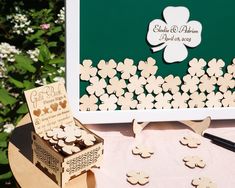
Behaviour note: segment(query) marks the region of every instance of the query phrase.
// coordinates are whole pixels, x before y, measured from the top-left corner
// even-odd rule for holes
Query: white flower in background
[[[13,57],[17,54],[20,54],[21,52],[20,50],[16,49],[16,47],[4,42],[0,43],[0,59],[10,61],[8,62],[13,62],[15,61],[15,57]]]
[[[164,82],[162,86],[164,92],[170,91],[173,94],[179,91],[179,85],[181,84],[181,80],[178,76],[176,77],[172,76],[174,75],[170,75],[168,76],[163,80],[165,80],[165,84]]]
[[[164,58],[167,63],[180,62],[187,58],[188,52],[187,47],[195,47],[199,45],[201,41],[201,37],[202,25],[197,21],[189,21],[190,14],[189,10],[185,7],[175,7],[169,6],[164,9],[163,13],[164,21],[160,19],[155,19],[149,24],[149,28],[148,32],[147,37],[148,42],[153,46],[152,48],[153,52],[159,51],[165,48],[164,53]],[[193,32],[187,32],[190,30]]]
[[[79,64],[80,74],[80,79],[83,80],[88,81],[90,78],[95,76],[97,72],[97,68],[93,67],[92,66],[92,61],[90,60],[85,60],[81,63],[83,64]]]
[[[83,95],[80,99],[80,101],[79,99],[80,104],[79,106],[81,111],[96,111],[98,108],[97,101],[98,103],[98,98],[94,95],[89,96],[87,95]]]
[[[178,92],[179,93],[175,93],[173,96],[173,101],[171,103],[174,109],[175,108],[187,108],[188,106],[187,102],[189,98],[189,95],[186,93],[182,93],[182,94]]]
[[[46,78],[41,78],[43,79],[39,79],[35,81],[36,84],[41,85],[46,85],[47,83]]]
[[[28,34],[33,33],[34,31],[30,26],[31,22],[27,17],[26,15],[22,14],[14,14],[16,15],[8,16],[8,18],[13,25],[13,33],[15,33],[19,35]]]
[[[65,66],[64,68],[63,66],[59,68],[60,69],[56,71],[60,74],[65,73]],[[56,74],[56,73],[55,72],[55,74]]]
[[[104,79],[100,79],[96,76],[97,77],[92,77],[90,80],[91,85],[86,88],[89,94],[95,94],[96,96],[100,96],[104,94],[105,93],[105,89],[107,85],[106,81]]]
[[[139,100],[139,104],[137,104],[137,109],[141,110],[142,109],[152,109],[154,107],[153,100],[154,102],[154,98],[152,94],[148,94],[146,95],[143,93],[138,96],[137,97],[138,102]]]
[[[118,63],[117,67],[117,71],[121,72],[122,73],[121,76],[122,79],[129,79],[131,75],[135,75],[137,70],[137,68],[134,64],[134,61],[131,59],[126,58],[122,64],[122,62]]]
[[[229,88],[234,89],[235,85],[235,80],[234,80],[232,75],[227,73],[222,77],[219,77],[217,83],[219,86],[219,90],[222,92],[226,92]]]
[[[159,67],[154,64],[156,64],[156,60],[150,57],[146,60],[148,61],[140,61],[138,67],[139,70],[141,70],[141,76],[147,78],[151,75],[155,75],[156,71],[157,73],[158,68]]]
[[[126,92],[124,95],[125,96],[120,96],[117,103],[120,107],[121,105],[121,110],[128,110],[136,108],[137,104],[137,100],[134,100],[133,97],[134,97],[133,93]]]
[[[61,24],[65,23],[65,7],[62,7],[59,13],[60,14],[57,14],[58,17],[56,21],[54,22],[57,23]]]
[[[164,80],[161,76],[155,77],[156,76],[151,76],[147,78],[147,83],[145,87],[148,92],[151,93],[153,92],[154,94],[158,94],[162,92],[162,87],[161,87],[164,82]]]
[[[171,108],[171,104],[170,102],[172,99],[172,95],[168,93],[165,93],[163,96],[163,93],[158,94],[155,98],[156,103],[155,104],[155,108],[158,109],[169,109]]]
[[[208,77],[207,75],[203,75],[200,79],[200,81],[199,88],[201,92],[208,91],[206,92],[211,93],[213,90],[214,92],[216,81],[217,83],[217,79],[214,77]]]
[[[117,108],[117,104],[116,104],[118,100],[116,96],[113,94],[109,96],[109,95],[105,93],[104,95],[100,96],[101,104],[99,105],[99,109],[102,111],[111,110],[115,110]]]
[[[223,106],[226,107],[235,107],[235,92],[227,91],[226,91],[223,96],[224,96],[224,99],[222,101]]]
[[[181,86],[181,88],[184,92],[188,92],[188,90],[191,94],[192,93],[198,90],[199,78],[195,76],[187,75],[183,77],[184,84]]]
[[[222,106],[221,99],[223,98],[223,94],[220,92],[214,93],[216,92],[212,92],[208,94],[207,97],[206,106],[209,107],[220,107]]]
[[[40,52],[38,48],[33,49],[35,50],[29,50],[28,49],[27,54],[29,54],[30,58],[35,62],[38,62],[38,59]]]
[[[189,107],[192,108],[203,108],[205,105],[206,95],[203,93],[202,93],[195,92],[190,95],[190,100],[188,102]]]
[[[198,60],[195,58],[193,59],[189,62],[190,68],[189,66],[188,72],[189,72],[191,76],[195,76],[200,77],[205,74],[205,72],[204,68],[206,65],[206,61],[204,59],[200,59]]]
[[[120,81],[118,77],[114,77],[109,80],[110,84],[110,85],[107,86],[107,92],[110,94],[114,93],[117,97],[118,97],[124,94],[124,87],[125,89],[127,85],[126,84],[125,80],[121,79],[120,78]]]
[[[10,134],[15,128],[16,127],[12,124],[5,124],[3,127],[3,132],[9,133]]]
[[[228,73],[232,75],[234,79],[235,77],[235,57],[233,60],[233,64],[232,64],[228,66],[227,65],[227,69]]]
[[[208,63],[209,68],[207,68],[207,71],[208,75],[212,77],[212,76],[219,77],[223,75],[223,71],[222,69],[225,65],[224,61],[220,59],[217,61],[215,58],[210,61]]]
[[[97,65],[100,70],[99,69],[98,73],[102,78],[110,77],[108,78],[113,78],[115,75],[117,71],[116,70],[116,66],[117,66],[116,62],[112,59],[110,60],[107,62],[106,62],[103,60],[102,60],[97,64],[99,65]]]
[[[0,78],[2,78],[6,77],[5,72],[7,71],[4,63],[0,58]]]
[[[138,95],[144,92],[144,88],[143,87],[145,83],[146,85],[146,79],[143,77],[139,77],[139,79],[137,75],[133,75],[135,76],[132,76],[129,80],[130,83],[127,86],[128,91],[130,92],[134,92]]]
[[[53,78],[53,81],[56,82],[61,82],[65,83],[65,81],[64,77],[58,77],[60,76]]]

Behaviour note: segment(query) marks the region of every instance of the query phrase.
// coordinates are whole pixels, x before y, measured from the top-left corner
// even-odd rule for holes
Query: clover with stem
[[[163,14],[165,21],[158,19],[153,20],[149,25],[148,33],[147,35],[147,39],[151,46],[153,46],[152,49],[153,53],[164,49],[164,58],[167,63],[180,62],[187,58],[188,52],[187,47],[191,47],[191,48],[195,47],[199,45],[201,41],[201,36],[202,26],[200,22],[196,21],[189,21],[190,14],[189,10],[185,7],[173,7],[169,6],[164,9]],[[188,28],[193,28],[194,32],[193,33],[187,32]]]

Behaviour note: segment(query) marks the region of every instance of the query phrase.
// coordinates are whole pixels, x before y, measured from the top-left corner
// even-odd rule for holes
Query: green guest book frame
[[[213,119],[235,119],[235,108],[234,75],[235,63],[234,59],[235,33],[234,10],[235,2],[228,0],[221,1],[217,0],[212,2],[185,0],[171,0],[167,1],[155,0],[136,1],[132,0],[119,0],[115,1],[105,0],[96,1],[88,0],[68,0],[66,4],[66,44],[67,62],[66,78],[67,92],[74,115],[83,123],[115,123],[130,122],[134,119],[139,122],[150,121],[166,121],[201,120],[209,116]],[[185,57],[176,62],[167,62],[165,57],[168,50],[168,55],[174,57],[181,53],[177,47],[171,48],[169,55],[170,44],[162,38],[162,44],[157,44],[156,47],[166,44],[161,50],[153,52],[154,45],[148,38],[148,31],[156,32],[153,37],[160,37],[156,24],[154,29],[150,28],[150,23],[156,19],[161,20],[163,34],[167,29],[163,31],[165,26],[171,28],[174,21],[179,28],[182,21],[190,25],[191,21],[198,21],[203,29],[199,33],[196,28],[188,27],[185,36],[193,40],[193,34],[187,34],[194,31],[200,38],[200,42],[194,46],[183,42],[183,38],[181,34],[175,36],[169,31],[168,40],[181,41],[177,43],[173,42],[173,46],[178,44],[184,49]],[[129,77],[123,78],[123,71],[120,67],[126,60],[133,62],[133,66],[136,70]],[[125,104],[120,103],[120,98],[126,99],[126,93],[132,96],[132,100],[137,102],[132,107],[124,108]],[[142,91],[138,92],[134,88],[136,84],[131,77],[135,77],[145,79],[141,86]],[[155,80],[158,76],[163,80],[159,85],[160,91],[154,92],[155,84],[150,84],[150,77]],[[195,91],[198,98],[199,94],[205,95],[201,103],[194,106],[192,101]],[[123,80],[124,86],[118,89],[121,94],[117,93],[115,82],[112,86],[114,76],[118,81]],[[206,63],[202,67],[203,74],[198,76],[195,67],[200,62]],[[216,80],[211,91],[207,90],[206,82],[212,78]],[[93,88],[102,79],[104,83],[101,88]],[[198,88],[190,90],[190,82],[187,78]],[[182,18],[185,11],[189,13],[188,18]],[[180,83],[175,85],[176,91],[172,88],[176,81],[176,77]],[[168,9],[174,9],[175,13],[167,13]],[[113,70],[113,76],[104,70]],[[165,99],[165,105],[158,105]],[[85,72],[94,68],[93,73]],[[188,84],[189,89],[184,88]],[[177,95],[180,101],[176,101]],[[169,76],[174,78],[169,80]],[[169,95],[169,100],[165,98]],[[101,89],[101,92],[95,91]],[[196,83],[192,82],[193,78]]]

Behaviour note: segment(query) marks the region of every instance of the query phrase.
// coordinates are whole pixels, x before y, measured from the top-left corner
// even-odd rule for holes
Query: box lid
[[[24,92],[33,124],[36,133],[41,136],[46,132],[51,129],[55,127],[58,127],[63,124],[75,124],[73,117],[73,115],[69,105],[67,95],[64,84],[63,82],[57,82],[55,83],[54,83],[39,87],[34,89],[28,90]]]

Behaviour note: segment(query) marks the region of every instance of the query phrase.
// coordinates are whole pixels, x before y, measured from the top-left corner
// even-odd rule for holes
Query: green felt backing
[[[149,57],[153,57],[157,61],[158,69],[157,75],[165,76],[171,74],[183,77],[187,72],[189,60],[193,58],[204,58],[207,62],[213,58],[220,58],[224,60],[227,65],[231,64],[231,60],[234,58],[235,34],[235,28],[234,13],[235,1],[229,0],[216,0],[212,1],[194,0],[118,0],[101,0],[97,1],[91,0],[80,0],[80,58],[81,62],[85,59],[91,59],[94,67],[102,59],[106,60],[113,59],[117,62],[123,61],[126,57],[134,60],[137,65],[140,60],[145,60]],[[162,19],[162,11],[168,6],[184,6],[188,8],[190,12],[190,20],[195,20],[200,21],[203,27],[202,32],[202,41],[200,45],[193,49],[188,48],[188,57],[183,62],[170,64],[164,62],[162,57],[163,50],[153,54],[146,40],[147,31],[149,23],[155,19]],[[80,94],[84,95],[88,82],[81,82]]]

